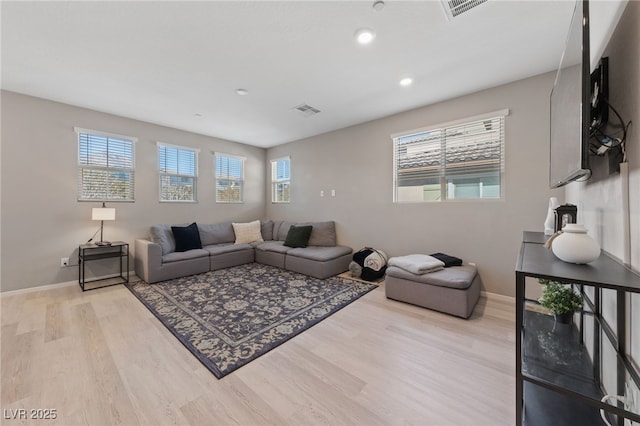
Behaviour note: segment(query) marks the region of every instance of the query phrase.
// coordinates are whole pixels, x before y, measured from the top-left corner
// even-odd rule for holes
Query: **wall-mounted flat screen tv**
[[[551,115],[550,150],[550,188],[556,188],[576,180],[586,180],[592,175],[589,166],[589,139],[591,112],[590,107],[591,85],[589,42],[589,5],[587,0],[577,0],[575,7],[565,47],[550,98]]]

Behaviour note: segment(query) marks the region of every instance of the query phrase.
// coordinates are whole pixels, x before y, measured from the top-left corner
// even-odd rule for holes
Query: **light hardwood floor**
[[[77,286],[1,297],[1,392],[2,424],[113,425],[394,425],[510,425],[515,423],[515,364],[514,305],[506,301],[482,298],[469,321],[386,299],[381,286],[310,329],[218,381],[123,285],[82,293]],[[29,418],[32,409],[56,409],[56,421],[11,418],[23,408]]]

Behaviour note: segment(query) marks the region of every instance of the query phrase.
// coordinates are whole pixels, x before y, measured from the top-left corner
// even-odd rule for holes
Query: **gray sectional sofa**
[[[352,257],[352,248],[344,246],[337,245],[335,221],[297,223],[270,220],[260,222],[260,232],[263,241],[237,244],[233,224],[229,222],[213,224],[197,224],[202,248],[177,252],[171,225],[155,225],[151,227],[149,239],[135,239],[135,273],[146,282],[151,283],[253,262],[270,265],[322,279],[347,271]],[[283,244],[292,225],[301,226],[311,224],[312,228],[307,247],[288,247]]]

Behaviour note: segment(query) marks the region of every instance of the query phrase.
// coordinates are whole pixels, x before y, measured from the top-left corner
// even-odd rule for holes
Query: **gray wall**
[[[602,56],[609,56],[609,96],[611,103],[621,115],[625,122],[633,121],[628,137],[627,148],[629,179],[631,242],[631,255],[629,260],[636,270],[640,270],[640,134],[635,124],[640,122],[640,49],[640,2],[629,2],[608,46]],[[622,182],[619,174],[611,171],[606,160],[595,157],[590,157],[593,175],[588,181],[573,183],[567,186],[566,191],[567,200],[577,204],[579,208],[578,214],[592,236],[596,238],[604,249],[620,259],[624,257],[624,240],[622,194]],[[616,116],[610,110],[609,123],[618,124]]]
[[[587,228],[591,236],[598,240],[603,249],[620,259],[627,261],[633,269],[640,272],[640,132],[636,123],[640,123],[640,54],[640,2],[630,0],[603,55],[609,57],[609,96],[611,103],[621,115],[625,122],[633,121],[627,141],[627,148],[629,175],[629,209],[630,229],[626,231],[623,225],[625,213],[622,200],[623,183],[620,175],[616,173],[611,174],[606,162],[597,158],[591,158],[594,176],[586,182],[572,183],[565,188],[567,201],[578,205],[578,218]],[[640,335],[636,325],[640,323],[640,295],[636,294],[628,298],[629,311],[627,318],[627,349],[637,368],[640,368]],[[614,330],[616,326],[614,305],[615,295],[611,290],[603,293],[603,305],[608,308],[604,313]],[[628,238],[630,246],[630,252],[627,260],[625,253],[625,242]],[[608,120],[614,124],[617,120],[611,111]],[[604,352],[603,356],[609,356],[613,363],[613,354]]]
[[[555,75],[550,73],[344,129],[267,149],[267,160],[291,155],[292,202],[288,204],[267,204],[266,217],[297,220],[335,219],[337,223],[339,242],[354,247],[372,246],[383,250],[390,256],[441,251],[477,264],[484,283],[484,291],[514,296],[514,269],[523,230],[542,230],[550,195],[557,196],[562,202],[563,191],[548,189],[549,149],[549,96]],[[394,204],[392,200],[393,187],[392,134],[500,110],[507,108],[511,111],[506,120],[506,184],[504,201],[466,201],[431,203]],[[336,190],[336,197],[331,197],[331,189]],[[271,176],[267,175],[267,190]]]
[[[90,209],[99,203],[76,202],[76,166],[77,144],[74,126],[137,137],[136,152],[136,203],[110,203],[117,209],[117,221],[105,224],[105,239],[130,241],[147,234],[149,225],[154,223],[209,222],[224,220],[250,220],[263,217],[298,220],[321,220],[331,218],[337,221],[340,242],[356,248],[369,245],[383,249],[391,256],[417,252],[443,251],[477,263],[487,291],[513,296],[513,269],[523,229],[541,229],[549,196],[562,196],[562,192],[547,190],[549,121],[548,96],[553,80],[551,73],[311,138],[265,150],[9,92],[2,92],[2,292],[73,280],[77,278],[77,267],[59,268],[60,257],[71,257],[74,264],[78,244],[87,240],[97,229],[97,224],[90,220]],[[504,200],[417,204],[393,204],[392,199],[392,149],[391,134],[498,110],[511,109],[506,121],[506,184]],[[195,204],[159,204],[155,141],[199,148],[199,202]],[[213,171],[211,167],[215,150],[247,157],[245,203],[240,205],[220,205],[213,201]],[[265,204],[270,198],[270,170],[264,163],[286,155],[292,156],[292,203],[283,205]]]
[[[265,202],[265,149],[222,140],[9,92],[2,91],[1,219],[1,291],[7,291],[75,280],[78,272],[77,267],[60,268],[60,257],[70,257],[73,264],[77,263],[77,245],[88,241],[100,224],[91,220],[91,207],[99,207],[100,203],[77,201],[77,137],[73,126],[136,137],[136,178],[135,203],[109,203],[108,207],[116,207],[116,222],[105,222],[105,240],[124,240],[133,245],[135,238],[148,236],[149,225],[157,223],[179,223],[195,221],[209,223],[225,220],[252,220],[263,217]],[[159,203],[158,198],[158,182],[156,141],[199,149],[198,203]],[[215,204],[213,150],[246,157],[245,170],[246,185],[243,204]],[[95,276],[106,273],[96,264]]]

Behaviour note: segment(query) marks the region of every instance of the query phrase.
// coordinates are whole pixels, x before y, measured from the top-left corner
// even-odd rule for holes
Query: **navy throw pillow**
[[[190,225],[185,227],[172,226],[171,228],[173,233],[176,244],[176,252],[183,252],[194,249],[201,249],[202,247],[200,236],[197,224],[195,222]]]

